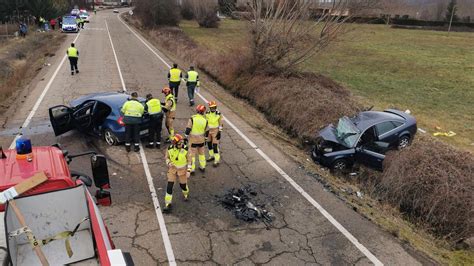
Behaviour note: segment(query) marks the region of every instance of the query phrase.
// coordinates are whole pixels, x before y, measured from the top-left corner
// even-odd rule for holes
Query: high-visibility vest
[[[173,101],[171,102],[173,103],[170,111],[175,111],[176,109],[176,104],[175,99],[173,94],[168,94],[165,99],[166,103],[169,100]]]
[[[177,68],[171,68],[169,72],[170,76],[170,77],[169,81],[174,82],[179,82],[181,79],[181,70]]]
[[[191,116],[192,122],[192,128],[190,134],[193,135],[204,135],[207,126],[207,122],[206,118],[203,117],[205,116],[198,114]]]
[[[125,116],[136,117],[142,117],[144,112],[144,107],[139,101],[135,100],[128,100],[123,106],[121,110],[122,112]]]
[[[188,71],[187,74],[188,76],[187,81],[190,82],[197,82],[198,80],[198,72],[191,70],[193,71]]]
[[[211,128],[218,128],[219,126],[219,120],[221,117],[221,113],[218,111],[214,112],[208,111],[206,114],[206,118],[208,123],[208,127]]]
[[[154,98],[146,102],[147,108],[148,108],[148,112],[151,116],[152,115],[156,114],[161,113],[162,109],[160,101],[157,99]]]
[[[77,59],[78,55],[78,50],[74,47],[69,47],[67,51],[68,57],[76,57]]]
[[[187,160],[187,155],[188,151],[186,147],[184,147],[180,149],[173,145],[171,145],[168,149],[168,153],[169,159],[173,166],[177,168],[182,168],[186,167],[188,163]]]

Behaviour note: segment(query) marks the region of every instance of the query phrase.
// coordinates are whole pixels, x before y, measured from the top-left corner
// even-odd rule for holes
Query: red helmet
[[[198,113],[202,114],[206,111],[206,107],[203,105],[197,105],[196,110]]]
[[[174,144],[177,144],[183,141],[184,140],[183,136],[179,134],[175,134],[172,140],[173,145]]]
[[[217,105],[216,101],[210,101],[208,104],[210,108],[217,107]]]
[[[172,92],[170,91],[172,90],[168,87],[165,87],[162,89],[162,93],[165,93],[163,94],[167,95]]]

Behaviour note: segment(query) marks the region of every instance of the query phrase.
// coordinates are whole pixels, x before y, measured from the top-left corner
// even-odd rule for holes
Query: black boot
[[[170,204],[166,204],[165,207],[164,207],[162,212],[165,213],[170,213],[172,208],[172,205]]]
[[[140,149],[139,145],[134,145],[134,150],[135,152],[139,152],[140,150]]]
[[[146,147],[149,148],[154,148],[154,144],[155,143],[151,142],[147,144]]]
[[[129,152],[131,151],[131,146],[129,145],[125,145],[126,151]]]

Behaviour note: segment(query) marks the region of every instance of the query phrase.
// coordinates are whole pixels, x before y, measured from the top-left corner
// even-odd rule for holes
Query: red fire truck
[[[97,205],[111,205],[110,193],[106,189],[110,188],[106,157],[92,152],[72,155],[58,146],[31,147],[29,140],[21,139],[17,141],[17,148],[4,151],[0,149],[0,191],[9,192],[16,185],[39,173],[45,173],[47,180],[34,188],[14,198],[16,208],[21,211],[26,226],[22,227],[18,217],[12,209],[9,202],[1,206],[0,227],[4,228],[5,233],[0,234],[0,248],[7,251],[0,259],[12,265],[63,265],[67,264],[82,265],[128,265],[133,264],[128,253],[123,253],[115,247],[98,209]],[[79,156],[90,156],[92,172],[92,177],[70,170],[68,165],[70,161]],[[38,244],[48,263],[40,260],[33,250]],[[94,200],[86,186],[92,187],[92,182],[97,189]]]

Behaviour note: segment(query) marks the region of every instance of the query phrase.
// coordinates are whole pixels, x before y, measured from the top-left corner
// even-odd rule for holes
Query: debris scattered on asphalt
[[[363,197],[363,193],[359,191],[356,192],[357,197],[362,198]]]
[[[264,223],[268,230],[274,218],[273,214],[264,209],[265,204],[258,204],[251,201],[257,194],[253,188],[249,184],[240,188],[234,188],[227,190],[223,196],[219,196],[219,202],[227,209],[233,212],[236,218],[250,223],[253,222],[260,221]]]

